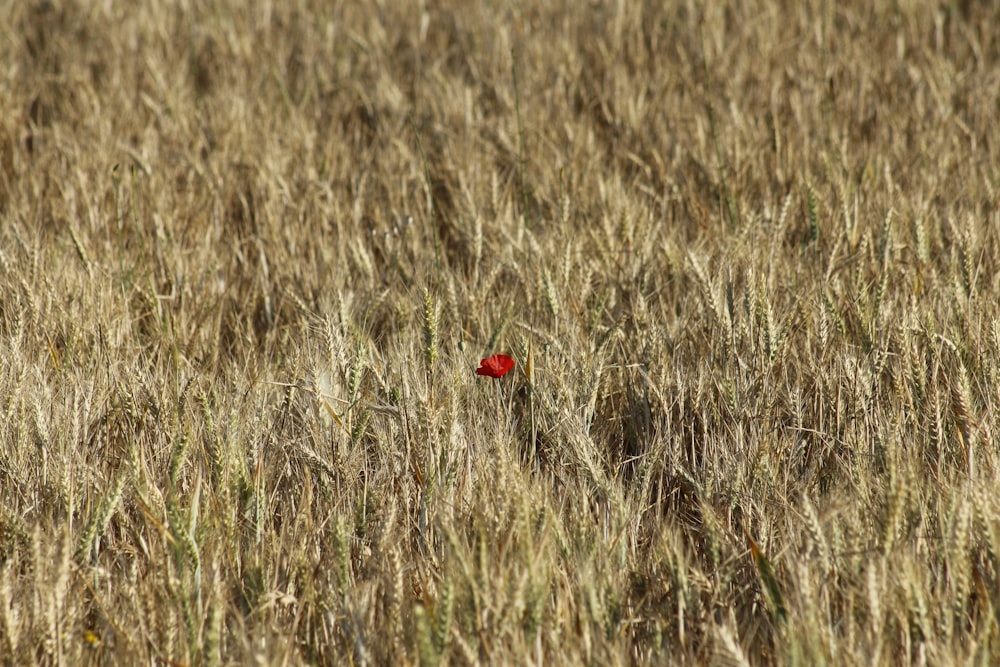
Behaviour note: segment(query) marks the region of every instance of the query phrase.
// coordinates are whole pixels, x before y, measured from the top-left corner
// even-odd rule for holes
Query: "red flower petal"
[[[514,360],[507,355],[497,354],[481,360],[480,366],[476,371],[477,375],[487,376],[494,378],[501,378],[515,366]]]

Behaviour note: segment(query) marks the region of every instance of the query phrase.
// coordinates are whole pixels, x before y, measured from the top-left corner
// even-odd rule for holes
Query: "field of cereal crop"
[[[80,0],[0,0],[0,205],[0,657],[8,665],[491,665],[990,665],[1000,660],[1000,8],[989,2],[754,0],[744,3],[507,1],[84,2]]]

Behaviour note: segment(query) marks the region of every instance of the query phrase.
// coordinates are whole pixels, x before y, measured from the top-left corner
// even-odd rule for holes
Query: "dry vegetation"
[[[5,0],[0,11],[0,392],[0,654],[7,664],[995,664],[1000,658],[1000,504],[997,439],[1000,374],[1000,46],[998,9],[977,2],[745,2],[739,10],[712,3],[440,2],[140,3]],[[496,351],[516,357],[519,366],[500,381],[474,375],[479,358]]]

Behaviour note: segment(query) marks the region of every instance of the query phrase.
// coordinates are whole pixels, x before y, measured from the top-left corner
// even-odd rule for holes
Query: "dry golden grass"
[[[995,408],[1000,395],[1000,12],[993,3],[863,2],[629,3],[320,3],[106,3],[6,0],[0,13],[0,447],[0,652],[7,664],[837,664],[995,664],[1000,658],[1000,505]],[[474,375],[479,359],[497,351],[516,357],[518,368],[499,381]]]

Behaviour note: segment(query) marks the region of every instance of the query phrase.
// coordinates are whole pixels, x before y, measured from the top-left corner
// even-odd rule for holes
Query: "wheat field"
[[[1000,10],[991,2],[506,2],[110,2],[2,0],[0,99],[0,659],[7,665],[573,665],[990,665],[1000,661],[1000,501],[997,405],[1000,389]],[[507,353],[517,366],[499,380],[475,374],[481,358]]]

